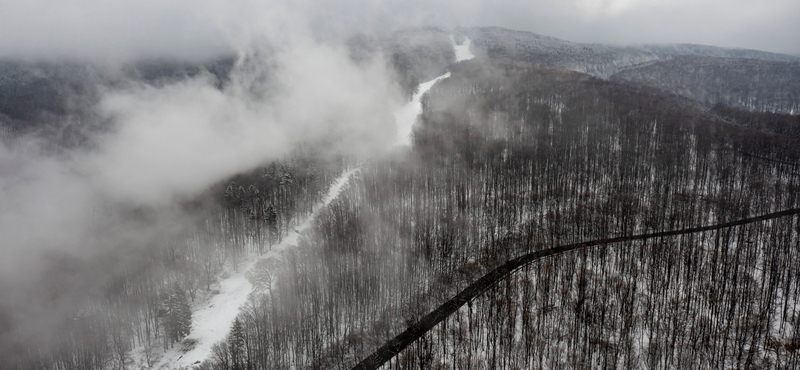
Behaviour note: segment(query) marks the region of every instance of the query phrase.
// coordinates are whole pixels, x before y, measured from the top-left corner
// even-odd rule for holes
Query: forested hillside
[[[485,287],[390,360],[383,369],[694,368],[800,368],[800,218],[792,214],[751,223],[682,232],[800,207],[800,122],[798,118],[797,63],[777,55],[689,46],[618,47],[577,43],[494,27],[457,30],[454,40],[470,37],[475,59],[456,63],[449,34],[436,29],[412,30],[379,36],[350,37],[346,57],[359,66],[382,54],[401,95],[412,95],[418,84],[449,71],[425,96],[410,148],[393,148],[367,158],[348,156],[338,135],[295,145],[288,154],[231,177],[163,209],[121,202],[99,202],[86,212],[100,253],[47,252],[44,265],[33,281],[0,281],[0,370],[177,368],[164,353],[185,354],[198,343],[188,335],[193,325],[192,308],[218,294],[221,281],[231,273],[245,274],[253,289],[226,336],[194,370],[350,369],[475,283]],[[210,77],[215,89],[224,89],[237,62],[229,58],[205,64],[150,62],[131,65],[113,79],[84,65],[0,64],[0,139],[13,144],[30,137],[41,138],[46,156],[73,148],[90,151],[97,133],[114,128],[92,110],[100,90],[129,84],[170,85],[201,74]],[[338,197],[323,208],[319,202],[336,177],[347,170],[354,172]],[[537,256],[491,282],[486,274],[526,254]],[[293,232],[301,235],[296,247],[270,254],[270,250]],[[656,233],[656,237],[598,243],[594,241]],[[258,81],[248,86],[269,91],[269,81]],[[294,230],[314,214],[312,227]],[[247,263],[254,266],[247,274],[238,271]]]
[[[65,254],[52,254],[46,274],[31,286],[39,291],[36,301],[26,303],[32,308],[51,305],[70,308],[55,317],[47,317],[50,335],[45,339],[39,336],[26,337],[39,313],[17,306],[20,293],[11,285],[0,285],[0,293],[10,299],[0,307],[0,322],[7,323],[0,328],[0,369],[91,369],[124,368],[130,360],[128,352],[135,347],[145,347],[147,361],[156,361],[161,346],[165,350],[185,338],[191,327],[190,303],[216,293],[219,275],[227,269],[236,271],[247,256],[264,254],[311,212],[331,182],[347,164],[343,157],[326,158],[319,155],[325,146],[299,148],[289,157],[239,176],[210,190],[205,196],[183,204],[183,211],[194,219],[188,224],[172,224],[162,234],[150,237],[149,244],[129,244],[140,239],[109,240],[108,252],[86,259]],[[100,228],[105,225],[104,218],[110,218],[120,211],[126,224],[110,224],[115,227],[153,227],[154,223],[169,222],[150,209],[120,210],[117,206],[98,211],[95,221]]]
[[[650,89],[599,80],[583,74],[487,59],[454,65],[451,77],[431,89],[410,151],[372,162],[361,169],[358,177],[317,223],[297,253],[269,273],[278,275],[268,294],[255,294],[240,318],[244,330],[218,347],[210,368],[324,368],[347,369],[491,269],[525,253],[588,240],[700,226],[798,207],[798,143],[793,137],[713,118],[688,101]],[[458,311],[395,358],[386,368],[482,368],[681,367],[795,367],[800,359],[798,348],[798,219],[788,218],[764,223],[577,251],[530,264]],[[758,114],[737,112],[758,121]]]
[[[494,27],[466,29],[462,31],[473,39],[473,50],[480,55],[517,62],[523,62],[542,67],[559,68],[585,73],[601,78],[653,87],[688,97],[709,105],[721,104],[744,110],[790,114],[798,114],[800,58],[788,55],[744,49],[733,49],[691,44],[637,45],[624,47],[595,44],[576,43],[526,32],[515,31]]]
[[[455,56],[450,39],[446,32],[436,29],[412,29],[375,36],[371,36],[360,34],[351,38],[348,43],[351,55],[357,61],[367,59],[380,53],[395,73],[397,81],[406,97],[410,97],[420,83],[430,80],[442,74],[455,60]]]
[[[655,87],[697,100],[710,105],[719,104],[746,110],[797,115],[800,111],[800,61],[769,61],[753,59],[719,58],[691,56],[678,56],[671,59],[629,69],[611,76],[611,80],[623,81]]]
[[[464,30],[465,34],[473,40],[473,49],[477,54],[494,58],[506,58],[517,61],[521,61],[542,67],[561,68],[586,73],[597,77],[606,78],[615,73],[631,66],[660,59],[660,56],[652,52],[633,47],[619,47],[597,44],[576,43],[547,36],[538,35],[528,32],[514,31],[496,27],[483,27]]]

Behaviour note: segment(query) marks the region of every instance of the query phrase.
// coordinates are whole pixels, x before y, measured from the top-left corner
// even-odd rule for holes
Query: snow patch
[[[470,51],[471,40],[469,38],[465,38],[463,43],[460,45],[456,44],[455,40],[453,35],[451,33],[450,38],[452,43],[453,43],[456,55],[456,62],[458,62],[472,59],[476,56]]]
[[[193,312],[192,321],[192,329],[186,340],[196,340],[194,347],[184,354],[182,345],[178,345],[166,352],[154,368],[159,369],[189,367],[196,362],[201,362],[209,357],[213,345],[226,337],[234,320],[239,313],[240,307],[246,303],[248,295],[252,290],[252,286],[245,276],[245,272],[250,270],[256,261],[249,257],[249,261],[236,272],[231,272],[229,277],[221,281],[219,285],[219,294],[213,295],[208,303]]]
[[[183,343],[194,343],[188,347],[179,342],[162,354],[151,368],[162,370],[191,368],[209,358],[214,344],[226,338],[235,319],[246,302],[253,289],[252,285],[245,276],[259,260],[279,256],[285,249],[296,247],[300,233],[311,226],[316,215],[338,196],[347,182],[359,168],[346,171],[336,179],[315,211],[285,237],[280,244],[274,245],[269,252],[261,255],[249,253],[238,271],[232,271],[232,266],[226,266],[227,277],[219,281],[219,292],[206,301],[197,303],[193,308],[191,331]],[[147,369],[144,348],[140,347],[130,351],[135,366]],[[160,353],[160,348],[153,350]]]
[[[394,113],[397,129],[397,138],[394,144],[396,146],[411,146],[411,135],[413,127],[416,122],[417,118],[422,111],[421,99],[424,94],[438,82],[449,77],[451,72],[449,72],[419,85],[417,92],[413,95],[411,101],[399,109]],[[457,62],[473,59],[475,56],[469,49],[472,40],[466,38],[461,45],[456,44],[453,34],[449,36],[454,48]]]
[[[426,82],[419,85],[418,90],[412,97],[412,100],[395,112],[395,119],[397,127],[397,138],[395,142],[395,146],[410,146],[412,129],[418,116],[422,111],[421,98],[435,83],[450,76],[449,71],[447,73],[432,80]]]

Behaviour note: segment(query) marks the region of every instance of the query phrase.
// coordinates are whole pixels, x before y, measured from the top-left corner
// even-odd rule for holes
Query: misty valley
[[[205,370],[298,369],[800,369],[800,57],[756,50],[687,44],[610,45],[582,43],[497,27],[422,28],[355,34],[341,42],[296,36],[199,61],[147,58],[113,67],[74,60],[44,61],[0,59],[0,370],[200,369]]]

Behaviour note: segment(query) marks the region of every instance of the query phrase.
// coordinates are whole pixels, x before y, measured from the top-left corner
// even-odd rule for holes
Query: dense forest
[[[344,157],[322,157],[326,144],[298,147],[290,156],[219,184],[202,197],[187,202],[181,206],[192,218],[192,223],[177,225],[167,233],[152,238],[149,245],[117,245],[108,252],[89,260],[72,257],[67,254],[50,256],[52,267],[36,286],[41,290],[39,304],[55,303],[74,295],[88,300],[62,315],[63,319],[49,324],[58,327],[44,344],[39,337],[29,338],[15,334],[16,324],[10,316],[16,307],[3,307],[7,312],[0,311],[4,331],[1,368],[46,369],[86,369],[125,368],[130,359],[129,350],[143,346],[147,363],[154,360],[159,347],[169,348],[186,337],[192,325],[190,302],[216,294],[216,284],[226,265],[235,270],[250,256],[264,254],[312,211],[332,181],[349,163]],[[145,224],[159,222],[148,209],[121,210],[110,204],[109,209],[98,211],[96,221],[100,226],[110,213],[124,212],[127,222]],[[87,285],[79,271],[93,271],[103,284],[98,286]],[[113,275],[112,280],[102,276],[106,273]],[[92,291],[79,291],[92,286]]]
[[[640,67],[628,69],[612,76],[611,80],[630,81],[655,87],[694,99],[711,105],[720,104],[745,110],[791,114],[797,115],[800,111],[800,87],[796,81],[800,81],[800,61],[769,61],[753,59],[719,58],[692,56],[678,56],[670,60],[657,62]]]
[[[473,38],[476,59],[457,63],[447,34],[438,30],[406,31],[382,38],[356,37],[348,44],[355,63],[383,53],[403,94],[411,95],[419,82],[450,72],[425,95],[411,145],[369,158],[352,158],[338,153],[336,140],[304,143],[282,158],[223,181],[179,206],[191,219],[139,246],[117,244],[90,260],[55,254],[38,284],[42,306],[81,290],[81,302],[49,324],[57,336],[26,338],[12,316],[25,308],[0,305],[0,369],[131,369],[131,351],[140,348],[149,369],[168,348],[191,349],[192,303],[213,296],[226,271],[256,260],[247,277],[254,288],[226,337],[196,369],[350,369],[496,269],[521,256],[543,254],[492,282],[385,364],[384,369],[665,368],[798,368],[800,357],[800,218],[792,215],[752,223],[575,248],[550,256],[549,249],[606,239],[690,229],[800,208],[800,122],[796,113],[796,61],[726,58],[730,54],[768,58],[775,56],[697,47],[617,47],[572,43],[548,37],[493,28],[475,28],[455,36]],[[55,84],[34,73],[0,82],[24,86],[0,101],[5,141],[29,132],[28,121],[44,122],[59,115],[76,117],[69,127],[82,134],[85,103],[60,100],[82,86],[69,80]],[[206,66],[139,64],[125,72],[154,85],[209,70],[223,85],[232,62],[224,58]],[[98,226],[112,213],[136,225],[162,222],[148,208],[115,206],[95,212]],[[259,259],[313,213],[313,225],[302,234],[297,246],[274,257]],[[357,168],[337,198],[322,209],[319,202],[338,175]],[[96,270],[115,276],[101,285],[76,280],[77,272]],[[782,93],[761,97],[773,81],[783,81]],[[757,81],[747,79],[753,69],[764,73]],[[85,145],[85,139],[54,146]],[[42,100],[27,99],[43,90]],[[91,102],[92,89],[81,92]]]
[[[556,246],[595,239],[700,226],[798,207],[798,147],[795,137],[761,129],[763,115],[736,111],[740,121],[749,120],[750,125],[735,125],[694,107],[692,102],[653,90],[600,80],[581,74],[495,60],[458,63],[450,76],[428,94],[411,153],[400,153],[365,165],[343,195],[319,219],[300,250],[277,269],[277,280],[264,294],[255,294],[240,318],[244,330],[218,346],[210,368],[349,368],[486,272],[519,255]],[[680,367],[796,367],[800,358],[798,351],[798,220],[790,218],[688,235],[627,242],[603,248],[589,248],[530,264],[471,302],[404,351],[387,368],[481,368]]]

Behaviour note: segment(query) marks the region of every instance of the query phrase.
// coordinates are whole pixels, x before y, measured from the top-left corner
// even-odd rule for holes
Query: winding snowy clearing
[[[311,225],[318,212],[326,206],[338,196],[343,187],[359,168],[347,171],[337,178],[320,204],[313,213],[287,235],[280,244],[273,246],[271,251],[262,255],[252,254],[246,256],[238,271],[234,271],[231,265],[227,263],[225,277],[219,281],[219,293],[207,299],[198,299],[193,305],[193,322],[191,332],[184,341],[162,353],[160,346],[156,343],[156,348],[152,349],[150,359],[155,363],[148,368],[145,347],[138,347],[130,352],[134,367],[144,369],[149,368],[162,370],[191,368],[209,358],[214,344],[225,339],[234,321],[253,289],[252,285],[245,276],[259,260],[278,256],[285,250],[296,246],[300,234]],[[417,92],[412,96],[412,100],[395,112],[397,131],[396,146],[411,146],[411,132],[418,116],[422,112],[421,97],[438,82],[451,76],[449,72],[419,85]],[[457,45],[451,35],[456,55],[456,62],[472,59],[474,55],[469,51],[470,40],[466,39],[461,45]],[[187,346],[183,343],[194,343]]]
[[[269,252],[262,255],[252,254],[246,256],[246,262],[242,263],[238,271],[234,271],[230,264],[226,264],[226,277],[219,282],[219,293],[206,300],[201,299],[194,303],[191,332],[182,343],[178,343],[161,355],[160,343],[152,351],[158,359],[150,368],[163,370],[189,368],[209,358],[214,344],[225,339],[234,321],[253,289],[245,275],[255,264],[258,260],[279,256],[282,252],[297,245],[299,235],[311,225],[318,212],[336,198],[350,178],[359,169],[352,169],[345,172],[336,179],[316,210],[284,238],[281,243],[274,246]],[[131,354],[135,368],[148,368],[144,348],[140,347],[133,350]],[[193,345],[187,346],[183,345],[193,341]]]
[[[395,119],[397,126],[397,134],[395,146],[407,146],[411,145],[411,136],[412,130],[417,118],[422,111],[421,97],[428,91],[438,82],[449,77],[451,72],[449,72],[419,85],[417,92],[412,96],[412,100],[395,112]],[[471,42],[467,37],[461,45],[457,45],[453,35],[449,35],[456,54],[456,62],[464,61],[474,58],[474,55],[469,49]]]
[[[397,134],[395,146],[410,146],[412,129],[416,121],[417,116],[421,113],[422,109],[421,98],[435,83],[450,76],[449,71],[447,73],[432,80],[426,82],[419,85],[418,90],[412,97],[412,100],[395,112],[395,119],[397,127]]]

